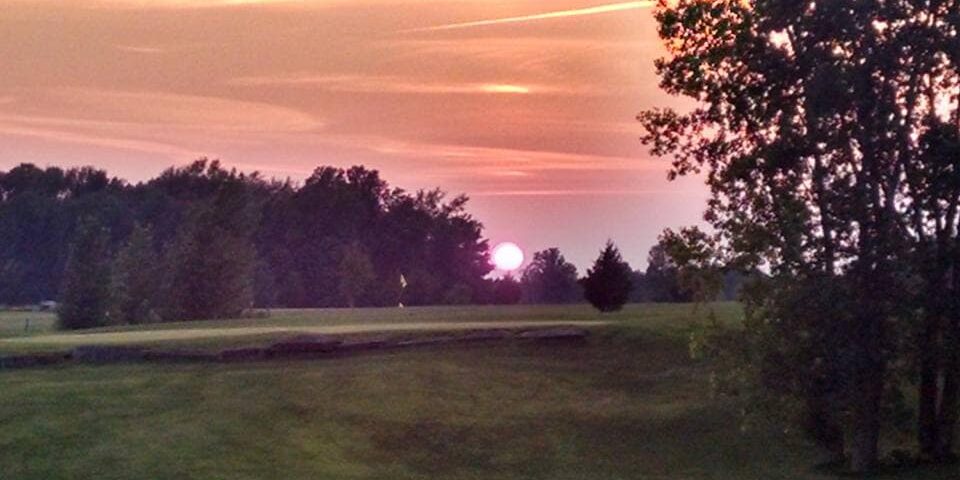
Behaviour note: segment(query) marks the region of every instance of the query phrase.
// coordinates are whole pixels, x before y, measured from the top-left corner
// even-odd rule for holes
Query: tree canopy
[[[409,305],[488,301],[492,296],[493,282],[484,278],[492,269],[482,225],[466,211],[467,197],[448,198],[441,190],[409,192],[390,187],[376,171],[357,166],[347,169],[319,167],[302,183],[272,180],[226,168],[216,161],[201,160],[185,166],[171,168],[149,181],[132,185],[93,168],[63,170],[24,164],[0,174],[0,304],[25,304],[60,298],[69,260],[78,269],[84,265],[79,251],[71,257],[71,245],[81,239],[78,217],[104,230],[103,258],[114,261],[115,306],[101,313],[118,322],[141,322],[149,318],[171,320],[232,317],[253,306],[330,307],[351,305],[396,305],[401,273],[409,282],[402,301]]]
[[[578,282],[578,276],[576,267],[565,259],[558,248],[551,248],[541,251],[535,252],[529,265],[524,269],[522,277],[523,290],[523,298],[526,303],[537,303],[558,304],[579,302],[583,299],[581,287]]]
[[[960,123],[957,104],[960,93],[960,5],[954,0],[880,0],[857,2],[682,0],[661,3],[656,14],[669,56],[657,62],[662,89],[694,99],[698,105],[688,112],[655,109],[639,115],[647,131],[644,140],[655,154],[673,156],[672,176],[704,172],[712,193],[706,217],[717,232],[716,244],[727,262],[769,270],[771,290],[755,299],[764,307],[747,310],[764,318],[746,333],[756,336],[759,357],[772,360],[788,351],[799,364],[780,362],[781,368],[799,371],[815,362],[840,368],[829,374],[846,380],[825,390],[816,384],[824,375],[802,375],[793,393],[813,394],[815,402],[850,413],[849,422],[836,426],[847,431],[851,469],[863,472],[877,468],[880,436],[899,376],[898,365],[921,352],[941,352],[924,368],[928,393],[920,396],[921,409],[944,404],[947,410],[932,414],[941,432],[955,429],[957,362],[954,348],[943,348],[943,339],[955,337],[956,316],[921,300],[928,317],[920,343],[902,342],[916,328],[910,313],[916,305],[911,274],[920,274],[928,299],[939,289],[955,292],[956,280],[945,275],[957,264],[957,191],[952,188],[959,173],[951,145]],[[814,324],[785,320],[786,308],[807,294],[845,299],[843,310]],[[795,327],[815,332],[823,342],[782,342]],[[917,272],[917,255],[942,260],[943,269]],[[942,436],[938,447],[922,447],[932,453],[953,448]],[[837,351],[823,352],[820,345],[837,345]]]

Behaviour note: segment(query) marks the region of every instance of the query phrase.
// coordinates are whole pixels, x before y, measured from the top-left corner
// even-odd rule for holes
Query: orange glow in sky
[[[531,252],[556,245],[583,271],[608,237],[617,241],[629,262],[640,268],[661,229],[698,222],[707,193],[698,179],[667,183],[668,160],[650,158],[638,140],[641,130],[634,116],[646,108],[683,105],[659,90],[652,61],[665,53],[657,36],[650,1],[578,0],[99,0],[0,0],[0,171],[22,162],[63,166],[93,165],[130,180],[141,180],[201,156],[221,159],[226,165],[301,180],[317,165],[363,165],[380,170],[389,183],[409,190],[434,187],[471,196],[470,211],[484,223],[492,245],[509,238]]]

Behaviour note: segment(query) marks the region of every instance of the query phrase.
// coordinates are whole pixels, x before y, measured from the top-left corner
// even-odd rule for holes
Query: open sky
[[[638,140],[641,130],[634,115],[647,108],[685,104],[659,91],[653,61],[662,54],[650,1],[579,0],[0,0],[0,171],[23,162],[63,166],[93,165],[132,181],[147,179],[165,168],[204,156],[221,159],[226,165],[301,180],[319,164],[378,168],[392,185],[412,189],[437,187],[472,197],[469,210],[484,222],[491,243],[512,240],[528,252],[557,245],[583,272],[608,237],[616,241],[634,267],[644,267],[647,251],[662,229],[699,222],[707,191],[698,178],[667,182],[668,160],[651,158]]]

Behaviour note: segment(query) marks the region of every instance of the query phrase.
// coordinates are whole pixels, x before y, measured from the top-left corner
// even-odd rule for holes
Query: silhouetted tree
[[[681,229],[679,233],[667,228],[660,236],[658,242],[659,249],[666,253],[669,258],[675,272],[677,285],[683,292],[695,301],[700,303],[713,301],[719,298],[723,290],[723,280],[724,268],[713,237],[694,227]]]
[[[120,195],[126,185],[115,179],[109,179],[104,172],[90,168],[64,170],[54,167],[42,169],[30,164],[22,164],[6,172],[0,172],[0,304],[24,304],[57,298],[63,285],[63,274],[70,246],[74,238],[78,218],[87,218],[98,223],[108,229],[108,239],[111,243],[124,235],[129,229],[129,214]]]
[[[576,267],[567,261],[556,247],[535,253],[530,263],[524,270],[522,278],[523,294],[525,303],[540,303],[555,304],[579,302],[583,299],[581,287],[578,282]]]
[[[353,308],[357,305],[357,300],[362,298],[367,290],[375,279],[374,268],[367,254],[358,244],[354,243],[343,249],[338,268],[340,284],[339,290],[348,307]]]
[[[602,312],[610,312],[620,310],[627,301],[632,287],[632,271],[628,264],[623,260],[619,251],[612,241],[608,241],[596,261],[583,280],[584,294],[586,299],[596,308]]]
[[[836,355],[844,356],[844,390],[826,400],[834,407],[849,412],[850,468],[857,473],[877,468],[881,427],[890,420],[893,386],[901,382],[899,365],[916,353],[904,351],[904,329],[912,316],[907,281],[913,244],[931,239],[949,217],[949,203],[933,202],[907,177],[924,162],[921,141],[935,117],[950,117],[956,127],[958,82],[958,3],[954,0],[927,2],[760,2],[683,0],[661,3],[656,14],[670,57],[656,62],[664,90],[695,99],[700,104],[686,113],[658,109],[641,115],[653,153],[675,157],[671,177],[705,171],[712,194],[707,215],[733,263],[769,269],[774,289],[796,284],[842,285],[851,300],[845,313],[826,322],[844,326],[833,332],[845,337]],[[767,340],[782,337],[793,323],[781,323],[774,317],[780,308],[761,308],[784,297],[772,289],[749,314],[767,317],[743,332],[742,345],[754,345],[772,359],[784,355],[779,349],[797,345]],[[771,361],[787,375],[812,366]],[[815,355],[787,355],[799,361],[816,361]],[[788,394],[811,391],[801,387]]]
[[[0,175],[0,304],[30,303],[58,297],[70,245],[74,240],[76,218],[88,216],[107,228],[110,247],[130,244],[136,225],[149,225],[163,280],[155,283],[162,299],[155,301],[164,320],[232,316],[252,305],[304,307],[322,307],[344,305],[340,271],[341,252],[354,245],[363,250],[372,264],[373,278],[355,299],[357,305],[395,305],[400,293],[399,278],[402,273],[409,281],[403,300],[406,304],[488,303],[491,293],[486,276],[492,269],[482,225],[466,211],[467,197],[448,197],[440,190],[409,192],[390,188],[377,171],[358,166],[347,169],[320,167],[301,184],[266,179],[223,167],[219,162],[202,159],[184,166],[171,168],[145,183],[130,185],[91,168],[65,170],[22,165]],[[132,321],[131,315],[116,315]]]
[[[83,329],[105,325],[110,299],[110,269],[107,233],[101,226],[89,219],[84,219],[78,226],[75,239],[71,246],[64,276],[63,291],[58,309],[58,317],[61,328],[68,329]]]
[[[521,283],[511,275],[507,274],[501,278],[492,281],[492,303],[496,304],[507,305],[517,304],[522,300],[523,294],[523,288]]]
[[[960,108],[953,108],[950,118],[933,118],[928,121],[928,130],[920,137],[917,146],[918,161],[906,165],[906,183],[917,199],[909,204],[913,249],[910,263],[915,266],[922,285],[916,299],[916,307],[924,312],[913,336],[916,340],[913,346],[918,367],[918,441],[923,459],[941,461],[953,458],[960,405],[960,352],[956,346],[960,340],[960,228]],[[953,82],[960,82],[955,70],[960,61],[954,60]]]
[[[110,315],[110,323],[123,324],[132,324],[149,322],[157,319],[163,274],[158,257],[154,249],[152,232],[150,228],[138,225],[134,229],[123,248],[119,251],[113,263],[111,288],[112,292]]]
[[[638,270],[634,270],[631,275],[631,283],[633,287],[630,294],[629,301],[635,303],[652,302],[650,293],[648,290],[646,276],[645,272]]]
[[[687,302],[691,301],[690,293],[681,288],[677,266],[668,256],[664,246],[659,243],[649,249],[647,261],[648,266],[642,278],[643,282],[643,290],[647,296],[647,301],[658,302]]]
[[[208,199],[191,203],[185,219],[164,258],[167,267],[166,296],[164,315],[167,320],[193,320],[236,317],[253,304],[253,281],[255,277],[256,251],[252,237],[260,216],[260,207],[252,193],[248,178],[234,171],[222,171],[215,163],[210,169],[210,175],[216,178],[217,186]]]

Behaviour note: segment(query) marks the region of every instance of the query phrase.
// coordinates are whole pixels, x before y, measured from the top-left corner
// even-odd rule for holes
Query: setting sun
[[[493,251],[493,260],[496,267],[501,270],[506,271],[511,271],[515,270],[521,266],[524,260],[524,256],[523,252],[516,244],[509,242],[504,242],[496,246]]]

